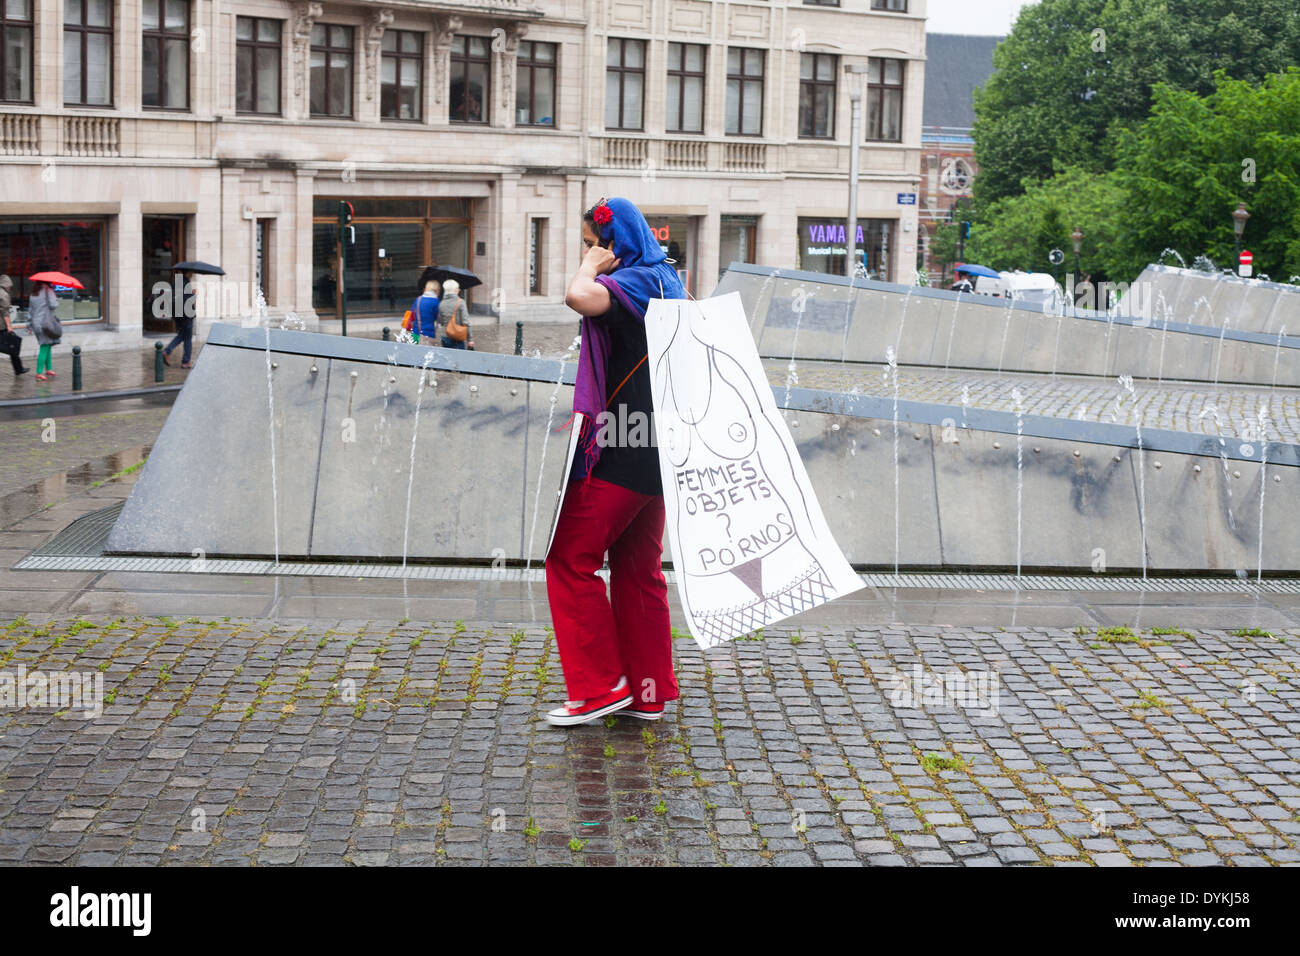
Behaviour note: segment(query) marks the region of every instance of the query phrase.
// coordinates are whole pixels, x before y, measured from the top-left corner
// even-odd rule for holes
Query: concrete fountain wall
[[[544,558],[569,434],[562,426],[571,409],[574,366],[556,361],[470,353],[308,333],[218,326],[180,395],[107,543],[111,553],[366,560]],[[1300,499],[1300,446],[1276,444],[1252,449],[1199,435],[1144,430],[1141,452],[1129,427],[1059,420],[916,402],[899,402],[897,456],[893,403],[881,398],[793,388],[788,415],[798,446],[838,542],[853,563],[865,566],[1076,569],[1255,570],[1260,561],[1261,478],[1264,510],[1262,564],[1264,571],[1300,569],[1300,548],[1289,519]]]
[[[918,287],[733,263],[714,293],[740,292],[761,356],[787,359],[885,363],[888,349],[895,349],[898,364],[1003,371],[1174,379],[1224,383],[1271,383],[1276,369],[1276,385],[1300,386],[1300,294],[1270,293],[1268,308],[1279,322],[1289,313],[1292,336],[1242,327],[1249,323],[1209,324],[1210,313],[1156,309],[1149,315],[1111,314],[1073,308],[1056,313],[1016,306],[1010,300]],[[1186,299],[1162,272],[1170,302]],[[1232,282],[1224,281],[1211,291],[1221,294]]]
[[[1300,334],[1300,286],[1258,279],[1152,264],[1143,271],[1134,285],[1142,288],[1142,298],[1150,298],[1158,312],[1167,305],[1172,314],[1200,324],[1220,326],[1226,321],[1230,329],[1275,335],[1285,327],[1293,334]]]

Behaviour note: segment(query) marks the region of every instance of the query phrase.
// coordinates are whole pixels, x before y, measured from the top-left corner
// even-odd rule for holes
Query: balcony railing
[[[595,138],[591,158],[592,166],[616,169],[667,170],[765,173],[772,170],[775,148],[764,143],[711,140],[701,138],[663,139],[646,136],[614,136]]]
[[[36,155],[40,153],[40,117],[35,114],[26,113],[22,114],[0,114],[0,155],[12,156],[29,155]]]
[[[69,116],[64,118],[63,145],[62,154],[79,157],[115,157],[120,155],[121,145],[121,119],[111,116]]]

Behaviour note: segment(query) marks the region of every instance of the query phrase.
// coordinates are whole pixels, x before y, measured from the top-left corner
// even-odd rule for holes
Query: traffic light
[[[338,222],[340,226],[345,226],[350,224],[353,220],[354,212],[352,204],[349,202],[340,200],[339,204],[338,215]]]
[[[971,225],[970,221],[962,221],[960,227],[960,235],[962,239],[967,239],[970,237]]]

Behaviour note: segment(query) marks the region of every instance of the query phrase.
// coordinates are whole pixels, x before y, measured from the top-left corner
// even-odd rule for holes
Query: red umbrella
[[[46,283],[56,285],[69,287],[80,290],[85,289],[79,280],[64,273],[53,271],[47,271],[34,274],[28,277],[29,281]]]

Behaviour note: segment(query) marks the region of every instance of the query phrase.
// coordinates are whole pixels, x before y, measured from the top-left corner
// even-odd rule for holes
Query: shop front
[[[720,221],[719,244],[720,248],[719,263],[719,279],[725,273],[731,262],[738,262],[753,264],[756,260],[756,244],[758,216],[732,216],[722,215]]]
[[[798,263],[801,270],[844,276],[846,272],[846,219],[799,217],[798,222]],[[885,219],[858,219],[856,235],[856,256],[858,264],[864,264],[870,278],[889,281],[892,274],[892,248],[894,244],[897,220]]]
[[[415,287],[426,265],[448,265],[473,269],[472,212],[471,199],[405,199],[345,197],[353,209],[352,228],[344,231],[342,246],[344,268],[343,281],[349,314],[401,314],[420,290]],[[324,319],[340,314],[337,292],[339,240],[338,211],[341,197],[315,197],[313,207],[313,308]]]
[[[12,304],[17,307],[16,322],[25,323],[32,284],[26,277],[41,271],[57,271],[70,275],[83,285],[83,290],[61,287],[55,289],[59,302],[56,312],[63,324],[88,324],[105,321],[105,267],[107,220],[103,218],[33,218],[0,218],[0,273],[9,275],[13,284],[10,291]]]
[[[696,267],[695,262],[699,216],[646,214],[646,220],[668,258],[675,261],[675,267],[687,292],[695,296]]]
[[[155,307],[155,290],[161,287],[175,288],[176,277],[171,268],[175,264],[186,260],[184,241],[185,237],[184,216],[144,216],[142,220],[143,292],[143,329],[147,332],[168,332],[176,328],[171,316],[174,306],[172,302],[163,303],[163,307]]]

